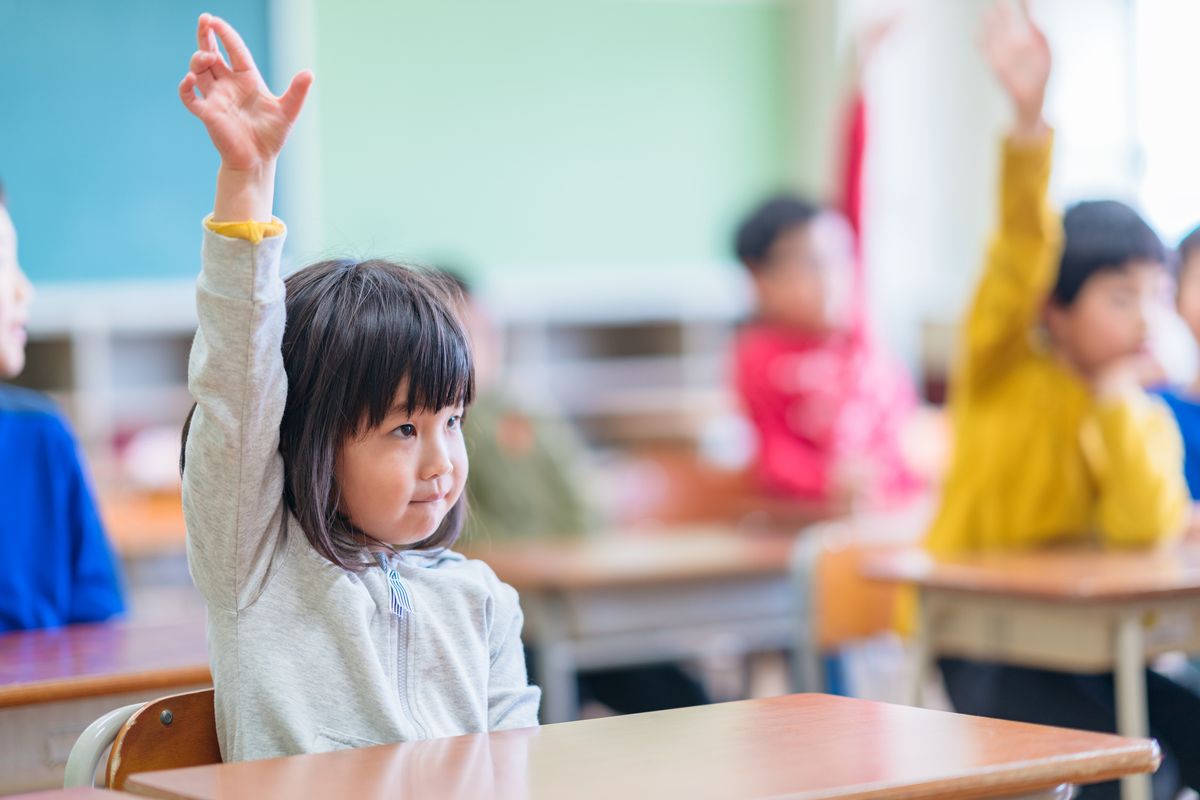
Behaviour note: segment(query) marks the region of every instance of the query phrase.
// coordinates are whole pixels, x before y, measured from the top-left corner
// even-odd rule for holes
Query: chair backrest
[[[870,581],[861,575],[863,558],[880,549],[908,546],[917,541],[925,529],[930,512],[928,504],[919,504],[900,512],[826,521],[811,526],[801,533],[793,553],[792,570],[797,617],[793,682],[796,691],[827,691],[820,656],[850,643],[895,629],[897,603],[902,602],[902,590],[891,585]]]
[[[168,696],[145,704],[131,716],[118,732],[112,746],[106,771],[108,789],[123,791],[127,777],[136,773],[221,763],[221,757],[216,730],[213,688]]]

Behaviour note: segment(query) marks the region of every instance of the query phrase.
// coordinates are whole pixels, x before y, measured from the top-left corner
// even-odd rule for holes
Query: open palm
[[[235,170],[253,170],[273,161],[278,155],[302,107],[312,80],[312,74],[306,71],[296,74],[284,95],[277,97],[268,90],[248,48],[236,30],[222,19],[205,14],[200,17],[197,30],[199,49],[192,57],[187,74],[180,83],[179,90],[183,103],[205,126],[226,167]],[[218,37],[229,55],[229,63],[225,61],[217,47]]]
[[[1016,106],[1019,114],[1027,117],[1040,115],[1051,68],[1051,52],[1044,34],[1033,23],[1029,15],[1028,0],[1021,1],[1023,15],[1016,14],[1009,0],[998,0],[985,14],[981,48],[993,71]]]

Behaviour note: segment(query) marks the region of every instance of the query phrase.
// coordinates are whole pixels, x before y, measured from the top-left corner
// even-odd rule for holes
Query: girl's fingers
[[[201,109],[203,102],[195,93],[195,89],[197,81],[197,77],[194,73],[188,72],[184,77],[180,83],[178,89],[181,100],[187,109],[192,113],[198,117],[201,115]]]
[[[230,77],[232,73],[229,67],[219,53],[208,51],[198,51],[193,55],[188,68],[200,78],[201,89],[207,93],[207,84],[214,80],[220,80]]]
[[[314,79],[313,73],[308,70],[304,70],[294,76],[287,90],[279,99],[280,106],[289,121],[293,121],[298,117]]]
[[[216,54],[210,51],[202,50],[198,50],[192,56],[189,62],[189,71],[197,75],[210,69],[220,60]]]
[[[199,16],[197,31],[197,39],[198,49],[202,51],[216,51],[215,40],[212,32],[211,23],[212,17],[209,13],[204,13]]]
[[[254,60],[248,48],[236,30],[220,17],[211,17],[211,24],[212,29],[225,47],[229,55],[232,68],[237,71],[251,70],[255,68]]]

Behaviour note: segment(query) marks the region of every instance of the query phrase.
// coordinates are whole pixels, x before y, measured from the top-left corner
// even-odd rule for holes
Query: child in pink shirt
[[[862,506],[892,505],[913,496],[923,485],[903,456],[899,436],[917,408],[917,398],[906,370],[873,337],[866,308],[865,277],[858,245],[861,226],[861,178],[867,124],[865,103],[859,94],[850,106],[842,210],[821,207],[795,196],[778,196],[764,202],[747,217],[736,234],[735,251],[752,278],[756,302],[755,316],[740,330],[735,347],[736,386],[758,437],[757,475],[763,491],[838,514]]]

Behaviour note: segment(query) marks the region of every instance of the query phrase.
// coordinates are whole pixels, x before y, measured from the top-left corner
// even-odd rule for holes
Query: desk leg
[[[1120,616],[1117,625],[1114,681],[1115,685],[1118,734],[1134,738],[1145,738],[1149,736],[1149,728],[1145,678],[1145,654],[1141,613],[1129,612]],[[1135,775],[1122,778],[1122,800],[1151,800],[1151,780],[1149,775]]]
[[[559,601],[552,597],[545,605],[540,634],[537,643],[537,674],[543,694],[540,715],[542,724],[562,722],[577,719],[579,710],[578,706],[577,675],[573,650],[566,628],[565,613]]]
[[[916,597],[917,625],[913,642],[912,660],[910,672],[910,681],[906,694],[911,705],[919,707],[924,704],[924,685],[930,670],[932,655],[931,649],[932,635],[928,599],[924,590],[918,588]]]

